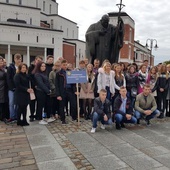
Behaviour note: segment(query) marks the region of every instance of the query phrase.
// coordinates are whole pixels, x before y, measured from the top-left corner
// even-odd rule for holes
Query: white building
[[[8,63],[12,62],[15,53],[20,53],[23,57],[23,61],[29,65],[31,61],[34,61],[35,56],[40,55],[44,56],[44,60],[46,60],[47,55],[54,55],[55,59],[62,56],[70,62],[74,64],[78,63],[79,59],[85,56],[85,42],[78,40],[78,27],[76,23],[58,15],[58,3],[55,2],[55,0],[0,0],[0,55],[6,58]],[[70,47],[75,54],[69,54]],[[70,46],[64,47],[65,43],[71,44]],[[74,42],[74,46],[70,43]],[[67,52],[67,56],[63,55]]]

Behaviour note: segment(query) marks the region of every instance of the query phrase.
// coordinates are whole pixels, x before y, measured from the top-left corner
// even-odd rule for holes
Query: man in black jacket
[[[31,64],[28,69],[28,73],[31,83],[31,89],[32,87],[35,93],[35,88],[36,84],[34,76],[34,74],[32,73],[35,67],[38,62],[42,62],[43,60],[42,56],[39,56],[39,55],[35,57],[34,63]],[[36,118],[35,114],[34,116],[35,111],[36,107],[35,109],[36,105],[36,98],[35,100],[31,100],[30,103],[30,122],[34,121],[34,118]]]
[[[14,57],[14,63],[10,64],[10,65],[7,70],[7,79],[8,91],[9,103],[10,119],[7,121],[9,122],[13,121],[17,119],[16,110],[16,108],[14,104],[14,93],[15,89],[14,78],[15,75],[19,65],[21,64],[22,58],[20,54],[15,54]]]
[[[70,114],[72,117],[72,121],[77,120],[76,97],[76,88],[75,84],[68,84],[66,79],[67,61],[68,60],[62,60],[61,63],[61,69],[56,75],[56,84],[55,82],[56,88],[56,92],[57,100],[59,100],[59,112],[62,123],[62,124],[66,124],[65,117],[64,106],[65,108],[67,98],[70,103]]]
[[[49,76],[49,75],[53,68],[54,64],[54,57],[52,55],[48,55],[47,57],[46,66],[46,71],[48,78]]]
[[[120,129],[125,127],[124,124],[125,123],[131,123],[135,124],[137,123],[137,119],[133,116],[133,108],[131,106],[131,102],[129,98],[127,98],[127,91],[125,87],[120,87],[120,92],[119,90],[120,95],[118,95],[114,102],[114,117],[116,121],[116,129],[120,130]]]
[[[105,129],[105,124],[110,124],[108,125],[112,124],[111,114],[110,109],[110,102],[107,98],[106,100],[107,92],[105,89],[101,89],[99,93],[99,97],[95,98],[94,101],[94,111],[92,121],[93,119],[93,126],[91,132],[91,133],[95,133],[97,126],[97,121],[99,121],[100,120],[102,124],[101,127],[101,129]]]

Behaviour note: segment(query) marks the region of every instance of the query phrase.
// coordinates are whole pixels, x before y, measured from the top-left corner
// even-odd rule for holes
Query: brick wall
[[[67,60],[68,62],[73,64],[74,66],[76,62],[75,51],[76,45],[67,43],[63,43],[63,58]]]

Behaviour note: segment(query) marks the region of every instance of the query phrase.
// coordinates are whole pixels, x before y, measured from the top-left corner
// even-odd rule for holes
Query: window
[[[51,20],[51,29],[53,29],[53,28],[54,22],[53,24],[54,20],[52,18]]]
[[[50,3],[49,9],[49,13],[50,15],[52,11],[52,7]]]
[[[52,38],[52,44],[54,44],[54,38]]]
[[[131,46],[129,46],[129,60],[131,60]]]
[[[9,0],[6,0],[6,3],[9,3]]]
[[[22,5],[22,0],[19,0],[19,5]]]
[[[36,8],[38,8],[38,0],[36,0]]]
[[[20,34],[18,34],[18,41],[20,41]]]
[[[45,1],[43,1],[43,11],[45,11]]]
[[[30,25],[32,25],[32,18],[30,18]]]
[[[39,39],[38,35],[36,38],[37,44],[39,40]]]
[[[129,41],[132,42],[132,29],[130,27],[129,36]]]

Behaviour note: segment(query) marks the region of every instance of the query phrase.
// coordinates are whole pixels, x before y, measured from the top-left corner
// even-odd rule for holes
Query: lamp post
[[[154,48],[156,50],[158,48],[157,41],[156,39],[147,39],[146,42],[146,48],[149,48],[150,50],[150,60],[152,56],[152,49]],[[150,45],[148,45],[148,42],[150,42]],[[150,61],[150,66],[151,64],[151,59]],[[155,46],[152,45],[156,44],[155,45]]]

